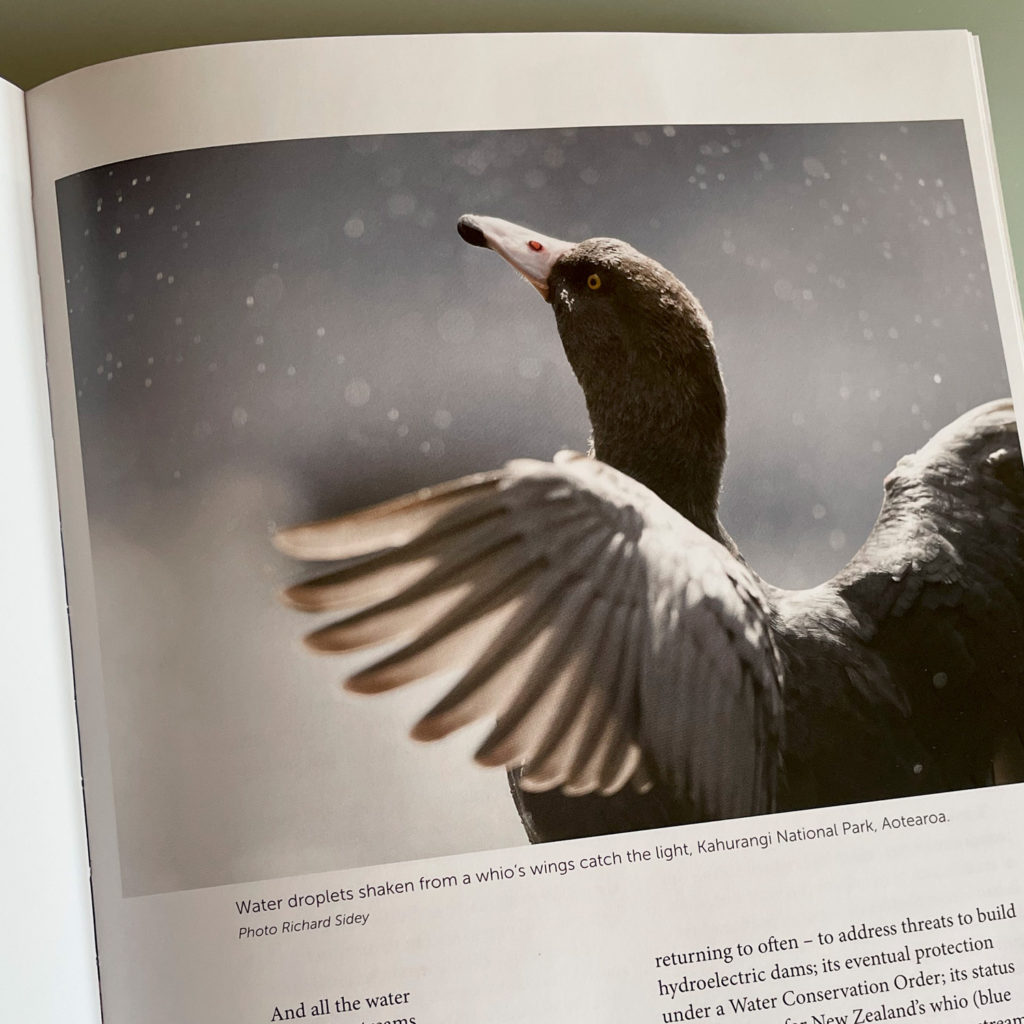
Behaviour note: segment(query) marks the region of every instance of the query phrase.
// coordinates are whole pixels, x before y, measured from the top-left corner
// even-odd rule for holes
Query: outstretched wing
[[[1024,780],[1024,533],[1024,465],[1011,401],[1007,399],[973,409],[945,428],[917,453],[904,457],[886,480],[884,505],[868,541],[832,583],[857,615],[862,636],[881,657],[891,687],[905,699],[907,719],[925,750],[914,770],[934,777],[921,783],[935,789]]]
[[[458,682],[414,727],[414,737],[433,741],[472,721],[494,716],[496,723],[475,757],[485,765],[523,766],[519,783],[528,790],[615,794],[630,780],[639,790],[660,782],[705,818],[764,812],[774,807],[781,717],[781,671],[758,581],[740,562],[637,482],[596,460],[566,453],[553,464],[520,459],[495,472],[469,477],[345,517],[287,530],[275,538],[282,552],[306,560],[346,560],[337,570],[286,591],[287,601],[308,612],[352,612],[307,636],[310,647],[331,653],[396,642],[399,647],[345,682],[348,690],[379,693],[443,670],[458,669]]]

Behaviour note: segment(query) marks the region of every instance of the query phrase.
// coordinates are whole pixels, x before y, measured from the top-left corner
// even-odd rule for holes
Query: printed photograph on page
[[[57,188],[124,894],[139,895],[560,839],[986,786],[1024,779],[1021,713],[1024,477],[962,123],[946,121],[828,125],[644,126],[312,139],[170,153],[93,169],[59,181]]]

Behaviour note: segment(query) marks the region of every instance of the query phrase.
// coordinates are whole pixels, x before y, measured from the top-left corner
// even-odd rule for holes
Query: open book
[[[8,702],[0,734],[5,817],[2,1008],[14,1020],[133,1022],[426,1022],[1020,1020],[1022,787],[1021,461],[1010,395],[1021,396],[1022,331],[976,43],[966,32],[801,37],[477,36],[287,41],[164,53],[84,70],[31,91],[1,90],[3,289],[10,357],[0,404],[7,441],[4,634]]]

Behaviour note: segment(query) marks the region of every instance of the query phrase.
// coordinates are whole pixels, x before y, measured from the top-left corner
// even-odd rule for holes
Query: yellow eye
[[[601,286],[601,280],[598,274],[594,273],[587,278],[587,285],[592,290],[598,290]]]

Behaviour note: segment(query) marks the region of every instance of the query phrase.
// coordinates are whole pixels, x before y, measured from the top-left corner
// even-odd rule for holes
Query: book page
[[[3,524],[3,554],[7,583],[1,600],[6,709],[0,719],[0,803],[5,817],[5,837],[0,858],[4,926],[0,938],[0,1002],[6,1017],[44,1022],[98,1020],[98,993],[66,608],[33,225],[24,99],[22,91],[0,80],[0,236],[0,308],[4,313],[8,365],[0,381],[0,420],[5,438]]]
[[[1021,332],[973,41],[961,32],[876,37],[453,37],[302,41],[213,48],[134,59],[75,74],[29,94],[32,154],[105,1020],[265,1021],[329,1016],[360,1022],[761,1019],[766,1020],[1009,1019],[1017,1012],[1019,789],[980,771],[937,783],[934,751],[892,754],[909,717],[886,692],[856,691],[890,731],[863,759],[874,782],[858,790],[834,757],[832,797],[794,802],[795,768],[748,813],[651,812],[634,831],[642,772],[616,796],[514,800],[505,772],[473,763],[493,726],[487,715],[435,744],[412,743],[406,735],[456,683],[452,671],[370,698],[343,691],[381,652],[316,657],[300,639],[332,621],[286,608],[281,592],[316,572],[274,549],[276,533],[517,460],[588,448],[595,408],[582,365],[540,295],[455,223],[466,213],[528,225],[534,252],[595,236],[621,238],[683,279],[709,317],[730,411],[721,519],[751,566],[777,587],[812,588],[841,571],[871,531],[889,471],[960,414],[1021,390]],[[723,713],[694,768],[715,761],[740,774],[757,737]],[[784,741],[790,763],[845,743],[840,720],[835,732]],[[954,662],[927,662],[927,695],[957,692]],[[529,845],[531,831],[587,837]],[[583,283],[592,292],[609,285],[596,270]],[[967,729],[943,723],[951,743]]]

